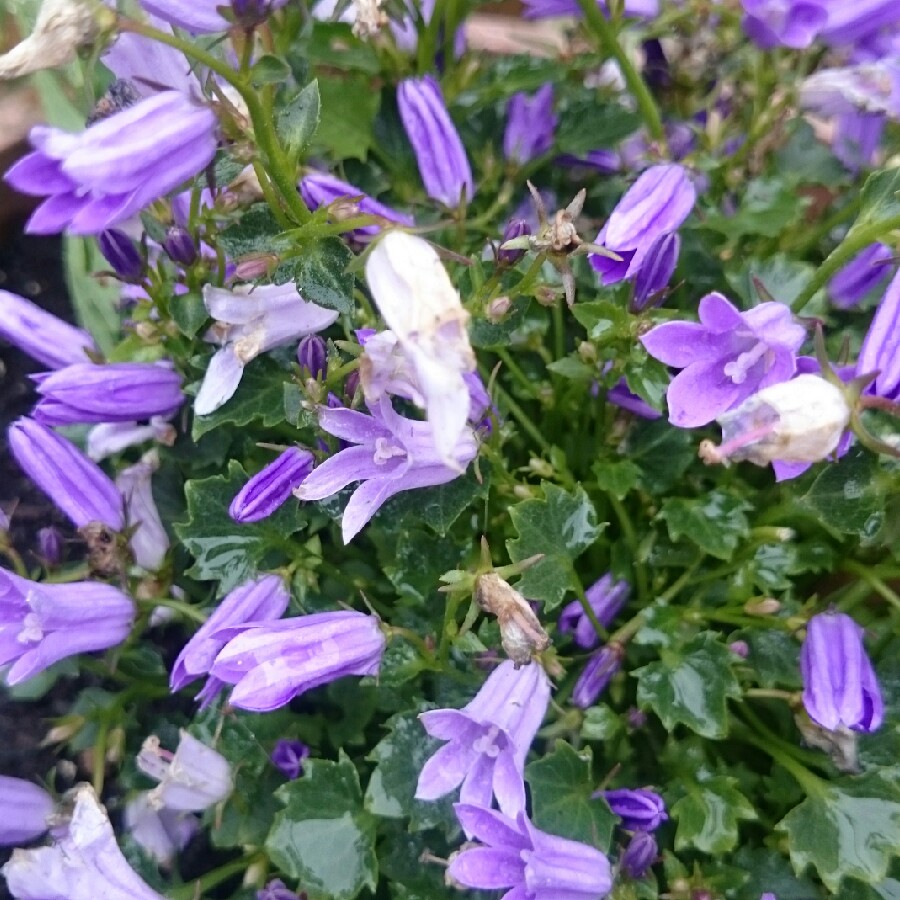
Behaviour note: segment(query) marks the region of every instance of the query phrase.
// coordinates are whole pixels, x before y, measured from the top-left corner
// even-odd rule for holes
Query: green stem
[[[896,610],[900,611],[900,597],[895,591],[873,572],[868,567],[851,560],[844,562],[844,568],[857,575]]]
[[[28,577],[28,571],[20,554],[10,545],[0,547],[0,554],[4,555],[9,560],[13,566],[17,575],[26,578]]]
[[[660,604],[666,604],[678,594],[690,581],[696,571],[703,562],[704,556],[701,554],[682,574],[672,585],[656,598]]]
[[[631,62],[620,44],[614,27],[601,10],[596,0],[577,0],[590,29],[596,38],[601,50],[617,62],[626,84],[636,101],[643,120],[651,137],[661,143],[665,144],[665,134],[660,113],[646,83]]]
[[[193,900],[219,884],[238,874],[247,870],[258,863],[265,862],[266,856],[262,853],[251,855],[230,862],[208,873],[201,877],[170,891],[169,896],[174,900]]]
[[[139,599],[137,603],[150,607],[155,607],[160,606],[172,609],[189,619],[201,624],[205,623],[207,616],[196,608],[182,601],[170,598],[152,598],[148,599]]]
[[[495,352],[509,372],[524,391],[533,399],[537,399],[537,394],[534,385],[527,375],[513,359],[508,351],[504,348],[497,348]]]
[[[438,654],[438,659],[441,670],[448,669],[450,647],[458,632],[456,624],[456,613],[463,594],[452,592],[446,595],[446,601],[442,631]]]
[[[293,224],[283,211],[282,206],[275,193],[271,182],[260,160],[257,159],[252,162],[253,169],[261,188],[263,195],[278,223],[283,229],[287,230],[292,228]]]
[[[546,439],[531,419],[505,389],[495,382],[494,389],[501,404],[505,406],[521,427],[549,457],[552,452],[552,446]]]
[[[97,797],[102,796],[105,778],[107,739],[109,727],[108,721],[104,720],[98,724],[97,736],[93,746],[92,775],[92,784]]]
[[[632,565],[637,584],[639,599],[645,600],[648,593],[648,580],[645,565],[639,561],[639,548],[637,536],[634,528],[623,502],[617,497],[610,493],[607,497],[618,521],[632,560]]]

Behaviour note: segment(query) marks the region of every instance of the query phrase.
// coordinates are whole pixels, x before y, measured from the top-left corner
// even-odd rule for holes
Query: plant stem
[[[646,84],[623,50],[613,26],[601,10],[596,0],[577,0],[590,29],[596,38],[601,50],[616,61],[628,88],[635,99],[648,132],[655,141],[665,144],[665,134],[660,114],[655,102]]]
[[[523,430],[537,443],[541,450],[549,456],[553,448],[530,418],[505,389],[495,382],[494,389],[498,398],[516,420]]]
[[[537,399],[537,394],[535,390],[535,386],[518,364],[513,359],[509,353],[505,348],[497,348],[495,352],[509,372],[524,391],[533,399]]]
[[[701,565],[705,555],[701,554],[682,574],[680,577],[661,594],[657,598],[658,602],[662,604],[668,603],[672,599],[688,584],[696,571]]]
[[[192,900],[235,875],[245,871],[257,863],[265,861],[266,857],[263,853],[258,853],[251,856],[232,861],[198,878],[171,891],[169,896],[174,900]]]
[[[900,611],[900,596],[893,590],[877,575],[866,566],[851,560],[847,560],[844,564],[845,569],[857,575],[896,610]]]
[[[632,566],[636,579],[639,599],[646,600],[648,592],[648,582],[646,569],[643,563],[638,561],[639,550],[637,536],[624,504],[619,498],[610,493],[607,497],[619,523],[624,538],[632,558]]]

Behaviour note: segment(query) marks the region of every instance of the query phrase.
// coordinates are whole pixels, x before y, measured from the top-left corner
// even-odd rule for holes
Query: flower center
[[[748,350],[738,355],[736,359],[729,362],[724,366],[724,374],[731,379],[734,384],[741,384],[745,381],[750,368],[762,358],[766,353],[768,349],[767,345],[762,342],[757,342]]]
[[[406,455],[406,451],[401,447],[390,443],[387,438],[380,437],[375,440],[375,451],[373,456],[373,460],[376,465],[383,465],[391,459],[395,457],[401,457]]]
[[[486,755],[491,758],[496,758],[500,753],[502,749],[497,742],[497,738],[500,733],[500,729],[496,725],[492,725],[490,728],[476,739],[473,744],[473,748],[477,753]]]
[[[23,626],[17,637],[18,642],[23,644],[40,642],[44,636],[40,620],[38,613],[30,612],[24,617]]]

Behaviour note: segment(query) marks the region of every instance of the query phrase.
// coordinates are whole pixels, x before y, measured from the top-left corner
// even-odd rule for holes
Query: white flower
[[[169,539],[160,517],[152,494],[152,476],[158,467],[158,455],[152,450],[138,463],[122,470],[116,477],[116,484],[123,496],[127,514],[127,524],[137,528],[129,541],[137,564],[148,571],[157,571],[162,565],[169,547]]]

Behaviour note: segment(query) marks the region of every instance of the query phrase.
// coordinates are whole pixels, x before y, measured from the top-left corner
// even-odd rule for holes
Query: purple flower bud
[[[662,235],[652,242],[643,263],[638,269],[634,282],[633,296],[628,309],[633,313],[639,313],[651,306],[659,306],[666,297],[665,290],[677,266],[680,249],[680,237],[676,234],[668,233]]]
[[[236,23],[245,28],[251,28],[263,22],[273,10],[284,4],[287,0],[253,0],[231,0],[231,9]]]
[[[293,490],[301,484],[314,467],[314,456],[307,450],[296,447],[291,447],[249,480],[235,497],[229,508],[229,515],[235,521],[241,523],[257,522],[275,513],[279,507],[285,503]]]
[[[126,595],[110,585],[92,582],[53,584],[31,581],[0,569],[0,619],[3,623],[3,640],[0,644],[0,666],[12,665],[6,674],[6,683],[11,686],[25,681],[64,658],[86,652],[106,649],[119,644],[128,636],[134,617],[134,605]]]
[[[344,383],[344,396],[351,404],[360,386],[360,373],[358,369],[351,372],[347,377]]]
[[[884,244],[876,242],[857,254],[834,275],[828,283],[828,289],[835,306],[845,309],[855,306],[870,292],[886,281],[890,273],[891,250]]]
[[[668,819],[664,800],[655,792],[645,789],[617,789],[615,790],[603,790],[593,793],[594,797],[603,796],[611,809],[621,820],[621,827],[628,831],[636,831],[652,832]]]
[[[303,761],[310,755],[310,748],[301,740],[279,739],[274,746],[270,759],[275,766],[290,780],[295,780],[303,775]]]
[[[188,230],[178,225],[174,225],[167,232],[163,245],[164,250],[173,261],[184,267],[190,267],[197,259],[198,255],[197,246]]]
[[[749,646],[747,642],[742,640],[738,640],[730,643],[728,646],[729,651],[742,659],[746,659],[749,655]]]
[[[327,347],[325,341],[317,335],[307,335],[299,342],[297,350],[297,358],[298,362],[308,377],[318,380],[324,377],[327,371]]]
[[[120,494],[114,484],[97,465],[85,457],[74,445],[45,426],[24,416],[11,425],[8,434],[9,446],[19,465],[36,484],[79,529],[93,522],[101,522],[118,533],[124,526],[123,502]]]
[[[624,581],[614,582],[612,573],[607,573],[585,591],[587,599],[598,620],[603,627],[608,629],[628,599],[630,592],[630,585]],[[600,640],[580,601],[575,599],[564,607],[559,619],[558,626],[560,631],[572,635],[576,645],[584,649],[590,649],[596,646]]]
[[[620,867],[629,877],[636,880],[642,878],[646,875],[658,856],[658,847],[655,839],[650,833],[639,831],[633,835],[620,860]]]
[[[837,612],[828,612],[814,615],[808,623],[806,636],[800,653],[800,665],[804,688],[802,697],[805,708],[811,719],[824,728],[833,731],[843,727],[863,732],[873,732],[881,726],[883,718],[883,703],[879,684],[873,668],[864,648],[862,638],[863,630],[847,615]]]
[[[231,27],[231,23],[219,13],[220,9],[229,5],[227,0],[193,0],[189,4],[179,0],[141,0],[141,4],[146,11],[170,23],[197,34],[224,31]],[[288,0],[231,0],[231,7],[236,23],[246,28],[252,27],[258,24],[274,11],[285,5]]]
[[[54,811],[54,801],[45,790],[29,781],[14,777],[0,776],[0,811],[2,815],[0,822],[0,846],[14,846],[31,841],[41,836],[48,828],[48,819]]]
[[[96,352],[96,348],[93,340],[89,334],[65,322],[26,299],[16,294],[0,290],[0,336],[49,368],[56,369],[87,360],[86,351]]]
[[[515,264],[525,256],[525,249],[503,249],[502,244],[513,239],[529,235],[532,233],[529,223],[523,219],[511,219],[507,224],[504,230],[501,243],[501,247],[497,253],[497,258],[499,263],[510,266]]]
[[[824,3],[819,0],[742,0],[745,14],[742,24],[747,35],[761,48],[768,49],[778,46],[785,46],[794,49],[806,49],[813,43],[819,32],[828,23],[829,15]]]
[[[68,366],[55,372],[34,377],[40,399],[33,413],[35,419],[45,425],[60,425],[114,422],[132,422],[158,416],[171,417],[184,402],[181,377],[168,362],[151,363],[131,362],[99,364],[86,362]]]
[[[218,655],[211,669],[212,676],[235,686],[230,698],[231,706],[262,712],[279,708],[307,690],[348,675],[377,675],[386,641],[377,618],[356,611],[342,610],[285,619],[269,625],[254,625],[228,642]],[[278,678],[271,678],[273,665],[278,671]]]
[[[98,243],[100,251],[112,268],[116,276],[122,281],[128,283],[138,283],[142,280],[144,268],[144,261],[131,239],[119,229],[110,229],[101,233],[98,238]]]
[[[546,153],[552,145],[557,122],[557,118],[553,112],[553,88],[551,84],[546,84],[530,97],[522,92],[514,94],[507,104],[507,123],[504,135],[503,148],[505,158],[511,162],[522,165]]]
[[[623,654],[622,649],[619,645],[612,643],[602,647],[591,656],[582,672],[575,683],[572,694],[572,703],[581,708],[586,709],[592,706],[607,686],[612,678],[620,670]]]
[[[64,549],[64,544],[63,535],[57,527],[53,526],[42,527],[38,532],[38,536],[39,552],[42,559],[48,566],[56,566],[62,561]]]
[[[879,373],[865,392],[893,400],[900,400],[900,272],[898,272],[889,284],[873,318],[860,350],[857,364],[856,375]]]
[[[299,895],[287,888],[283,881],[279,879],[274,879],[268,883],[265,887],[257,892],[257,900],[305,900],[306,894]]]
[[[835,119],[832,141],[832,150],[837,159],[851,172],[855,174],[861,169],[873,166],[876,161],[886,122],[885,114],[852,110],[838,115]]]
[[[471,168],[462,142],[445,106],[439,85],[431,75],[417,79],[407,79],[400,83],[397,97],[399,113],[416,158],[420,174],[428,196],[450,208],[456,208],[461,199],[468,204],[475,190]]]

